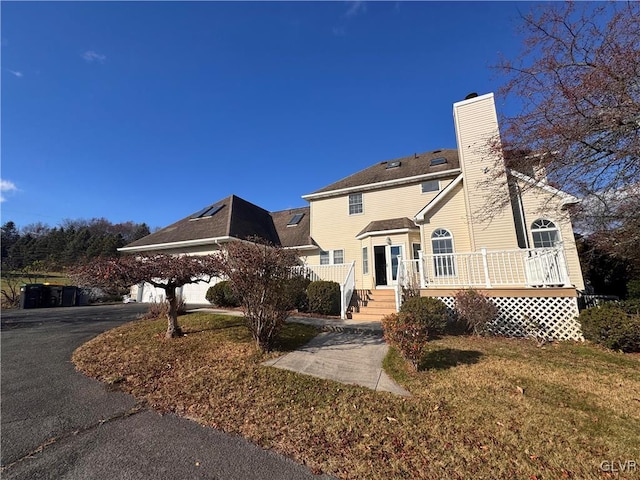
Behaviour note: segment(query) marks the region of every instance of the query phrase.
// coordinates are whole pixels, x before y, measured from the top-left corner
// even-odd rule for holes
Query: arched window
[[[560,241],[559,231],[555,224],[551,221],[546,219],[537,219],[532,224],[531,230],[535,249],[536,248],[551,248],[556,246]]]
[[[435,276],[451,276],[455,275],[455,268],[453,252],[453,238],[450,232],[445,229],[438,229],[433,232],[431,237]]]

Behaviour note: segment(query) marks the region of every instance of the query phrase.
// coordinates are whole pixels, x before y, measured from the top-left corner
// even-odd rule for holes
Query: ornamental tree
[[[640,182],[640,78],[640,2],[561,3],[547,2],[522,17],[523,49],[516,59],[504,59],[495,67],[507,80],[499,93],[513,105],[519,105],[521,110],[512,116],[503,115],[499,121],[502,127],[500,148],[511,154],[507,159],[508,166],[523,171],[542,171],[563,190],[582,197],[594,196],[601,201],[616,200],[621,189]]]
[[[246,325],[258,347],[264,351],[270,351],[293,307],[287,287],[292,267],[298,264],[298,259],[294,252],[265,243],[260,239],[252,239],[252,242],[241,241],[228,243],[224,248],[225,254],[216,258],[216,270],[229,279],[232,290],[240,302]]]
[[[216,267],[218,263],[214,255],[194,256],[178,256],[163,254],[126,256],[114,258],[103,258],[99,257],[73,269],[71,275],[80,285],[104,287],[109,288],[125,288],[144,282],[148,283],[165,291],[166,300],[170,306],[167,315],[168,326],[167,326],[166,338],[178,337],[182,333],[178,324],[177,314],[179,300],[176,294],[177,289],[187,284],[202,282],[208,282],[217,272]]]

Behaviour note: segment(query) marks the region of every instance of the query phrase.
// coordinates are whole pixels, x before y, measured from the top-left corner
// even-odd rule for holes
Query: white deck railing
[[[327,265],[305,265],[297,266],[292,268],[292,273],[298,275],[308,278],[312,281],[322,280],[335,282],[340,285],[341,295],[341,318],[345,320],[348,307],[355,288],[355,261],[349,264]]]
[[[420,255],[419,260],[400,260],[397,294],[397,307],[401,302],[402,288],[431,288],[435,287],[464,288],[525,287],[562,287],[570,284],[563,247],[560,245],[553,248],[543,248],[490,251],[483,249],[478,252]]]
[[[569,281],[564,253],[562,246],[552,248],[522,249],[495,251],[482,250],[478,252],[431,255],[420,255],[420,260],[404,261],[405,279],[419,279],[421,288],[438,287],[478,287],[482,288],[503,287],[536,287],[567,286]]]

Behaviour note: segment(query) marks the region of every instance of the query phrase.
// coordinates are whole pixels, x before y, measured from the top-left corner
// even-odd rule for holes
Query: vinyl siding
[[[465,196],[467,217],[471,220],[471,251],[476,251],[482,248],[494,249],[513,249],[518,247],[513,217],[510,206],[501,209],[487,210],[497,203],[496,199],[508,199],[509,194],[506,182],[504,178],[490,179],[496,167],[496,156],[488,151],[488,142],[490,138],[499,134],[497,118],[492,93],[454,104],[454,114],[460,163],[464,177],[463,181]]]
[[[372,288],[374,267],[373,256],[373,246],[386,244],[386,237],[390,238],[393,244],[402,244],[405,258],[410,258],[411,241],[408,234],[387,234],[370,236],[362,240],[356,239],[356,235],[360,232],[372,221],[407,217],[411,219],[436,196],[437,192],[422,193],[421,182],[409,185],[362,192],[363,198],[363,214],[349,215],[348,195],[315,200],[311,200],[311,236],[322,250],[330,250],[343,249],[345,264],[356,260],[355,273],[357,288]],[[362,275],[362,249],[365,245],[369,248],[369,275]],[[309,264],[319,264],[319,256],[307,256]],[[444,188],[452,179],[440,180],[440,189]],[[416,226],[415,235],[411,237],[415,241],[419,232]]]
[[[553,221],[560,231],[560,237],[563,242],[568,271],[571,282],[578,290],[584,290],[584,282],[581,269],[571,221],[569,213],[567,209],[561,209],[561,202],[562,199],[540,188],[527,185],[519,181],[522,191],[522,197],[527,235],[532,248],[534,245],[531,230],[531,226],[534,221],[539,218],[544,218]]]
[[[463,185],[459,184],[446,197],[442,199],[441,203],[428,213],[425,223],[422,225],[424,242],[422,246],[423,253],[428,254],[432,254],[431,236],[434,231],[440,228],[448,230],[453,235],[454,248],[454,252],[459,253],[472,251],[471,246],[470,235],[467,214],[465,206],[464,191]]]

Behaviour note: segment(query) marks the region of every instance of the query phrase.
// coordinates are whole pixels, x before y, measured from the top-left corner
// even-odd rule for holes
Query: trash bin
[[[39,308],[42,306],[43,298],[43,284],[26,284],[21,287],[20,302],[20,308],[24,309]]]
[[[62,306],[67,307],[74,306],[76,303],[77,287],[73,286],[64,286],[62,292]]]
[[[46,307],[58,307],[62,306],[62,301],[63,285],[43,285],[43,301],[41,306]]]

